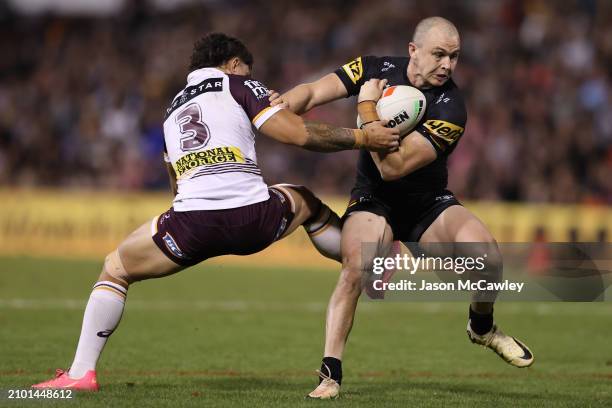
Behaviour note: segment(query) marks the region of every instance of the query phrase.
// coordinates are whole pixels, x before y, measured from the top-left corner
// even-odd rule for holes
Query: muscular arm
[[[314,82],[302,84],[295,87],[283,94],[281,98],[287,105],[289,110],[298,114],[302,114],[317,106],[348,96],[346,88],[338,76],[334,73],[331,73]]]
[[[387,154],[383,153],[371,152],[371,155],[380,173],[383,180],[390,181],[398,179],[436,160],[437,154],[430,142],[417,131],[413,131],[402,140],[399,150],[395,152]]]
[[[325,152],[326,151],[333,151],[353,149],[356,145],[356,135],[357,129],[353,129],[341,128],[322,123],[310,121],[304,121],[308,137],[303,147],[309,150]]]
[[[396,149],[399,144],[397,130],[383,127],[380,121],[371,125],[367,131],[337,127],[317,122],[305,121],[299,116],[285,109],[282,109],[269,118],[258,130],[262,133],[283,143],[292,144],[309,150],[321,152],[332,152],[363,147],[371,150],[388,151]]]

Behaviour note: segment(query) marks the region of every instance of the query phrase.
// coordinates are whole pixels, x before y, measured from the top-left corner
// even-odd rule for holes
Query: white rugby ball
[[[382,95],[377,103],[376,108],[378,115],[381,120],[389,120],[387,127],[397,127],[400,132],[400,136],[404,136],[414,129],[424,115],[426,108],[426,99],[423,93],[419,90],[411,86],[400,85],[388,87],[384,90]],[[361,127],[362,122],[358,114],[357,119],[357,128]]]

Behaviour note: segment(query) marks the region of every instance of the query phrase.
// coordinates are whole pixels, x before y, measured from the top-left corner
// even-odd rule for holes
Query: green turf
[[[79,394],[74,401],[44,402],[45,406],[233,406],[263,407],[284,406],[416,406],[516,407],[531,406],[610,406],[612,402],[612,304],[510,303],[497,305],[496,316],[502,328],[531,345],[537,361],[529,370],[510,367],[490,351],[471,345],[465,334],[467,303],[361,303],[345,357],[343,394],[337,402],[303,401],[303,396],[312,389],[322,349],[325,306],[337,275],[334,271],[287,268],[233,268],[205,264],[169,278],[137,284],[130,289],[128,304],[119,330],[110,339],[97,370],[103,391],[96,394]],[[83,307],[101,262],[0,258],[0,390],[23,388],[52,376],[52,369],[69,365],[78,338]],[[35,406],[41,402],[8,401],[3,390],[0,406]]]

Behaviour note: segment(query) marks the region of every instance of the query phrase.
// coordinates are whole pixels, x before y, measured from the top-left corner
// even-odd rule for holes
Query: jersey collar
[[[187,79],[188,83],[192,82],[203,77],[209,77],[223,75],[227,75],[222,71],[213,67],[207,67],[203,68],[197,69],[188,74]]]

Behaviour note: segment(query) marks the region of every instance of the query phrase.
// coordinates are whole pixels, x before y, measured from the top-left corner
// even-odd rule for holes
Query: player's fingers
[[[384,79],[380,80],[380,81],[378,85],[380,90],[383,90],[386,85],[387,85],[388,81],[387,79]]]
[[[278,106],[281,108],[285,109],[289,109],[289,104],[283,100],[281,99],[275,99],[274,101],[270,102],[270,106],[273,107]]]
[[[399,139],[399,129],[397,128],[386,128],[388,132],[389,133],[387,134],[394,135],[396,139]]]
[[[371,122],[374,124],[378,124],[384,127],[386,127],[386,125],[387,125],[389,121],[388,120],[380,119],[382,120]]]
[[[280,97],[280,95],[277,91],[270,89],[269,91],[268,89],[269,100],[271,101],[279,97]]]

